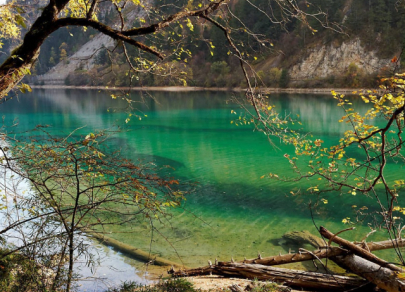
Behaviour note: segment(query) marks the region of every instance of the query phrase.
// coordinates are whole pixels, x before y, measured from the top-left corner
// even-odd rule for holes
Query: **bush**
[[[51,289],[53,282],[54,273],[51,265],[47,264],[45,260],[41,265],[21,253],[14,253],[1,258],[0,263],[0,291],[7,291],[11,292],[28,291],[45,292]],[[62,271],[62,273],[53,287],[57,288],[64,285],[65,278]],[[8,250],[1,249],[0,254],[7,253],[10,251]]]
[[[227,84],[227,79],[226,81],[225,76],[221,75],[217,77],[214,81],[216,87],[225,87]]]
[[[194,289],[193,284],[188,281],[187,280],[182,278],[177,278],[179,279],[171,279],[160,284],[158,286],[161,290],[159,291],[172,292],[191,292],[198,291]]]
[[[353,62],[349,64],[349,65],[344,76],[344,82],[347,88],[348,87],[355,88],[360,86],[361,80],[363,77],[363,73],[361,69],[354,63]]]
[[[65,84],[67,85],[80,86],[91,85],[92,83],[92,78],[88,73],[87,71],[83,72],[77,72],[76,70],[76,72],[69,74],[67,78],[65,80]]]
[[[212,74],[223,76],[229,73],[230,72],[230,68],[226,62],[224,61],[216,61],[218,62],[214,62],[211,66],[211,73],[214,73]]]
[[[182,278],[176,279],[170,279],[166,281],[161,282],[155,285],[145,286],[139,285],[134,282],[124,282],[120,287],[107,290],[106,292],[131,292],[135,291],[140,292],[195,292],[199,291],[194,288],[192,283]]]
[[[278,87],[281,76],[282,70],[276,67],[272,68],[271,68],[268,74],[267,78],[268,86],[271,86]]]

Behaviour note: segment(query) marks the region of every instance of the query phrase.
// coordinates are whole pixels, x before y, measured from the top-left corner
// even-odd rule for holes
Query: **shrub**
[[[160,284],[158,286],[161,290],[159,291],[172,292],[193,292],[198,290],[194,289],[193,284],[188,281],[187,280],[182,278],[177,278],[179,279],[171,279]]]
[[[106,292],[131,292],[135,291],[140,292],[195,292],[199,291],[194,288],[192,283],[182,278],[176,279],[168,279],[170,280],[160,282],[159,284],[147,286],[139,285],[134,282],[124,282],[120,287],[107,290]]]
[[[226,62],[224,61],[216,61],[218,62],[214,62],[211,66],[211,71],[213,74],[223,76],[229,73],[230,72],[230,68]]]
[[[282,70],[276,67],[270,69],[267,80],[268,84],[268,86],[272,86],[276,87],[280,84],[279,83],[281,76]]]

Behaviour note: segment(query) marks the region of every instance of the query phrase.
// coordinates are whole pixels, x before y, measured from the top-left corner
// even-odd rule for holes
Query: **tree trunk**
[[[268,267],[268,266],[308,260],[312,260],[315,258],[329,258],[372,283],[385,290],[392,292],[405,291],[405,281],[401,280],[399,272],[401,269],[380,259],[368,252],[360,246],[340,238],[323,228],[322,233],[326,238],[344,243],[345,249],[337,247],[324,247],[320,250],[309,252],[303,251],[296,254],[289,254],[270,257],[245,260],[241,263],[225,262],[220,262],[217,264],[199,268],[182,271],[173,271],[169,272],[175,276],[194,276],[214,274],[230,277],[240,277],[255,278],[263,280],[270,280],[283,283],[289,286],[316,289],[351,289],[346,286],[352,285],[357,288],[368,282],[355,278],[324,274]],[[405,246],[405,241],[398,239],[365,244],[370,251],[401,247]],[[359,252],[361,257],[363,254],[379,262],[377,263],[370,261],[349,253],[354,252],[353,250]],[[359,282],[349,282],[353,280]]]
[[[318,258],[320,259],[325,258],[332,258],[334,259],[338,256],[347,255],[349,251],[341,248],[335,247],[324,248],[311,252],[304,252],[274,256],[262,258],[250,259],[245,260],[239,263],[250,264],[258,264],[267,266],[271,266],[311,260]],[[399,240],[394,241],[390,240],[378,242],[367,243],[367,246],[370,251],[374,251],[379,250],[388,249],[396,247],[405,247],[405,240]],[[212,266],[206,266],[193,269],[189,269],[182,272],[185,273],[195,275],[208,275],[213,271]],[[230,264],[230,262],[221,262],[218,264],[223,265]],[[183,273],[181,272],[177,272],[176,275]],[[341,264],[339,260],[339,264]]]
[[[386,261],[379,258],[370,252],[346,240],[335,235],[329,231],[325,228],[321,226],[320,231],[321,235],[330,240],[348,249],[352,252],[370,261],[379,265],[379,266],[386,267],[392,270],[393,271],[400,272],[404,272],[401,268],[394,265]],[[397,242],[402,242],[402,240],[396,242],[393,241],[393,247],[398,247],[398,246]]]
[[[323,258],[329,258],[334,257],[339,255],[343,255],[347,254],[347,250],[341,248],[335,247],[322,247],[321,249],[311,252],[311,253],[303,251],[299,253],[288,254],[268,257],[263,258],[249,259],[243,261],[243,263],[254,264],[259,264],[271,266],[303,261],[312,260],[316,257],[320,259]],[[379,242],[375,242],[365,243],[370,251],[374,251],[399,247],[405,247],[405,240],[398,239],[393,241],[389,240]]]
[[[270,267],[256,264],[232,263],[218,263],[220,264],[200,269],[193,269],[185,271],[171,271],[172,275],[177,277],[186,276],[192,276],[212,274],[225,276],[228,277],[239,277],[262,280],[268,280],[280,283],[287,286],[298,287],[313,289],[342,290],[357,288],[366,284],[369,282],[359,278],[325,274],[310,272],[280,268]]]
[[[353,254],[345,256],[338,256],[335,260],[340,263],[346,266],[354,273],[366,279],[374,284],[380,288],[385,290],[389,292],[396,292],[405,291],[405,281],[399,277],[399,273],[395,272],[388,268],[386,268]]]
[[[5,60],[5,61],[0,67],[0,100],[6,96],[10,90],[14,88],[29,71],[39,55],[40,47],[45,39],[53,32],[59,28],[60,26],[55,25],[55,21],[59,12],[65,7],[69,0],[51,0],[49,4],[44,9],[41,15],[34,23],[25,36],[21,45],[12,51],[11,56]]]

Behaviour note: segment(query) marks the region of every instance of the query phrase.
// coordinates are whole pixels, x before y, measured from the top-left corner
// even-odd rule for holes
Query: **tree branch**
[[[135,28],[128,30],[122,32],[123,35],[128,36],[132,36],[150,34],[160,30],[168,26],[172,23],[181,19],[188,17],[205,17],[209,15],[213,12],[217,10],[220,6],[226,2],[226,0],[220,0],[213,2],[203,8],[198,10],[190,11],[184,10],[170,16],[164,20],[146,27]]]
[[[73,26],[71,25],[78,26],[86,26],[91,27],[97,30],[106,35],[107,35],[116,40],[120,40],[137,47],[144,51],[148,52],[156,56],[161,59],[163,59],[164,55],[152,48],[125,35],[121,31],[115,30],[108,26],[102,23],[92,19],[79,18],[75,18],[67,17],[68,18],[63,18],[56,20],[54,25],[58,27]]]
[[[321,235],[328,239],[329,239],[338,244],[349,249],[354,253],[366,259],[383,267],[386,267],[391,270],[397,272],[402,272],[404,271],[400,268],[379,258],[373,254],[362,248],[357,246],[350,242],[344,239],[337,236],[329,231],[325,228],[321,226],[320,231]]]
[[[87,15],[87,19],[91,19],[96,8],[98,3],[98,0],[93,0],[93,2],[91,4],[89,11],[88,10],[86,17]]]

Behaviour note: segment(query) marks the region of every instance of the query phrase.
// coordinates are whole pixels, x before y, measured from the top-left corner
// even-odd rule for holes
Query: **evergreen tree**
[[[110,60],[108,56],[107,50],[104,46],[103,48],[99,50],[99,51],[95,57],[94,62],[97,65],[105,65],[110,64]]]
[[[53,46],[51,49],[50,56],[50,58],[48,62],[50,66],[54,66],[57,63],[55,59],[56,57],[55,50]]]
[[[281,72],[280,80],[279,82],[279,86],[282,88],[287,88],[287,87],[289,83],[290,79],[289,75],[288,70],[283,68]]]
[[[61,49],[60,52],[60,59],[61,61],[65,61],[67,58],[67,53],[65,49]]]

